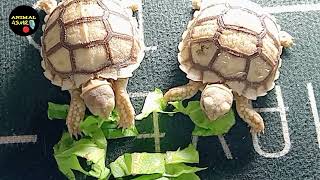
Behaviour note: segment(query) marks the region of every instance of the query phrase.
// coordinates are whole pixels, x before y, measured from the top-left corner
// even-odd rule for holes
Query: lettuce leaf
[[[198,101],[189,101],[187,107],[183,107],[182,101],[178,101],[174,102],[169,103],[175,107],[174,111],[176,112],[180,112],[184,114],[189,116],[191,120],[195,123],[196,126],[193,132],[193,135],[203,136],[216,135],[222,135],[228,132],[235,123],[235,118],[233,110],[231,109],[228,113],[221,117],[213,121],[209,120],[205,114],[202,110],[200,106],[200,102]]]
[[[177,177],[167,177],[163,176],[160,174],[143,175],[133,178],[132,180],[200,180],[200,178],[194,173],[187,173],[183,174]]]
[[[84,136],[78,141],[74,140],[68,133],[64,133],[61,139],[54,147],[54,156],[58,165],[59,170],[69,179],[76,179],[75,175],[73,171],[78,171],[88,176],[95,177],[99,179],[107,179],[111,175],[110,170],[106,167],[105,163],[106,157],[107,139],[112,139],[133,136],[137,136],[138,132],[135,126],[127,129],[117,129],[117,123],[119,116],[117,112],[113,111],[109,118],[101,118],[94,116],[87,116],[80,124],[80,128],[81,132]],[[67,115],[68,111],[68,106],[51,103],[49,103],[48,114],[49,119],[65,119]],[[88,171],[84,170],[79,161],[78,158],[84,158],[87,162],[90,167]]]
[[[114,139],[126,137],[133,137],[138,135],[139,133],[135,126],[129,127],[131,128],[122,129],[118,128],[118,127],[117,123],[119,119],[119,114],[115,111],[117,110],[113,110],[111,114],[108,118],[101,118],[97,116],[90,115],[86,117],[84,121],[81,122],[80,127],[81,131],[87,136],[91,137],[95,136],[94,133],[97,133],[97,128],[101,129],[106,139]],[[51,119],[66,119],[68,112],[69,105],[62,105],[49,102],[48,105],[48,118]],[[96,142],[99,144],[104,143],[104,142],[99,143],[100,142]],[[96,137],[92,139],[96,140]]]
[[[166,108],[166,104],[164,100],[163,99],[163,94],[161,90],[156,88],[153,92],[149,92],[145,100],[143,108],[141,113],[136,116],[136,120],[141,120],[145,118],[150,114],[153,112],[164,112],[162,111]]]
[[[199,163],[199,155],[194,146],[190,144],[186,149],[174,151],[170,151],[166,153],[133,153],[131,154],[127,153],[119,157],[113,162],[110,165],[111,173],[115,178],[119,178],[127,176],[143,175],[135,178],[136,180],[153,179],[157,179],[158,177],[161,179],[168,179],[177,178],[184,174],[191,174],[204,169],[204,168],[192,167],[183,163]],[[195,175],[189,175],[193,177]]]
[[[157,153],[136,153],[128,154],[128,153],[121,156],[113,162],[109,164],[111,165],[110,166],[112,174],[115,178],[127,176],[131,175],[152,174],[161,174],[165,173],[165,159],[163,154]]]
[[[48,112],[47,110],[48,117],[50,120],[57,119],[66,119],[68,113],[69,105],[63,105],[57,104],[50,102],[48,104]]]
[[[189,173],[187,174],[183,174],[179,176],[176,178],[173,179],[175,180],[200,180],[200,178],[194,173]]]
[[[185,163],[180,163],[178,164],[166,164],[165,169],[166,167],[166,173],[163,175],[166,177],[178,177],[184,174],[193,173],[206,169],[206,168],[193,167],[183,164]]]
[[[64,133],[61,139],[54,147],[54,156],[57,162],[59,170],[66,175],[68,179],[76,179],[75,175],[73,171],[74,170],[78,171],[86,175],[92,176],[101,179],[105,179],[110,175],[110,171],[105,165],[106,147],[106,143],[104,148],[99,147],[91,138],[84,138],[77,141],[73,140],[71,136],[67,133]],[[78,157],[86,159],[87,163],[92,165],[90,171],[85,171],[80,164]],[[105,138],[100,136],[99,138]]]
[[[166,164],[186,163],[199,163],[199,156],[198,152],[195,147],[194,145],[190,144],[188,147],[182,150],[178,149],[177,151],[167,151],[166,154]]]

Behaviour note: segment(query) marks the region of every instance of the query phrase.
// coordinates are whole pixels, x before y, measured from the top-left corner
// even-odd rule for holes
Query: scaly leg
[[[167,102],[177,101],[191,98],[192,97],[196,94],[203,85],[203,83],[202,82],[198,82],[190,80],[188,84],[177,87],[171,89],[167,92],[166,92],[164,96],[164,100]]]
[[[201,4],[201,0],[192,0],[192,9],[195,10],[200,10]]]
[[[133,125],[134,125],[134,120],[135,112],[126,89],[127,88],[128,78],[124,78],[126,79],[117,79],[117,80],[113,82],[113,86],[115,95],[116,108],[120,116],[119,125],[119,127],[127,128]]]
[[[288,33],[284,31],[280,31],[280,40],[281,46],[285,47],[286,48],[290,47],[294,44],[293,41],[294,38]]]
[[[55,0],[41,0],[37,1],[34,7],[34,8],[38,8],[46,12],[46,14],[49,14],[47,15],[51,14],[51,13],[57,6],[57,1]]]
[[[264,123],[262,118],[251,106],[249,102],[250,100],[242,96],[240,96],[236,93],[234,93],[234,94],[236,101],[236,108],[239,115],[251,128],[251,132],[253,132],[260,133],[260,132],[264,133]]]
[[[83,119],[85,114],[85,110],[86,108],[85,104],[83,100],[80,96],[81,93],[79,89],[74,89],[76,90],[70,90],[69,92],[71,96],[71,100],[69,110],[67,117],[66,122],[68,129],[69,133],[75,136],[76,138],[79,133],[80,135],[80,123]]]

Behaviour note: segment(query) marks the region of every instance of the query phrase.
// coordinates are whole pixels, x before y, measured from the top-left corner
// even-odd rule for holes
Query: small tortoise
[[[144,44],[142,40],[142,35],[138,30],[138,25],[134,17],[132,17],[132,11],[137,10],[137,6],[132,4],[131,9],[122,7],[117,1],[109,0],[64,0],[58,4],[55,0],[39,0],[37,6],[48,14],[45,18],[46,23],[43,27],[42,47],[41,52],[43,59],[41,64],[45,71],[44,74],[54,85],[61,86],[62,90],[68,90],[71,95],[71,101],[66,123],[68,127],[69,133],[76,136],[79,132],[79,123],[84,117],[86,106],[95,115],[102,117],[108,117],[115,106],[120,115],[119,126],[124,128],[129,127],[134,124],[134,117],[135,113],[126,90],[128,78],[132,76],[132,72],[137,69],[144,56]]]
[[[279,76],[279,68],[281,65],[281,61],[280,57],[283,47],[290,47],[293,43],[292,37],[288,33],[281,31],[276,22],[274,17],[264,11],[258,4],[245,0],[214,0],[200,6],[200,0],[193,0],[192,4],[194,9],[199,11],[195,11],[193,18],[189,23],[187,29],[182,36],[182,41],[179,45],[179,51],[178,58],[180,65],[180,69],[187,74],[187,78],[190,80],[188,84],[170,89],[164,96],[166,101],[184,100],[192,97],[200,90],[202,91],[200,103],[202,109],[210,120],[214,120],[228,112],[231,108],[234,95],[236,102],[236,108],[241,118],[251,126],[251,132],[264,133],[264,123],[262,117],[251,107],[250,100],[254,100],[259,96],[264,96],[270,90],[274,88],[274,82]]]

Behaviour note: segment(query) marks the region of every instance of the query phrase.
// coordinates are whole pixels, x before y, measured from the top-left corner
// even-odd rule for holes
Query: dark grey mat
[[[281,26],[293,35],[296,39],[294,48],[285,51],[282,57],[283,61],[280,78],[277,83],[281,90],[284,104],[289,109],[285,112],[289,130],[291,147],[286,155],[276,158],[266,158],[255,151],[249,131],[245,123],[238,119],[236,124],[228,134],[224,137],[232,154],[233,159],[227,159],[218,137],[199,137],[198,148],[201,158],[201,165],[209,168],[199,173],[202,179],[318,179],[320,175],[320,150],[310,104],[307,88],[307,83],[312,83],[316,101],[320,104],[320,78],[319,47],[320,11],[315,12],[300,12],[276,14]],[[15,35],[9,29],[7,18],[10,12],[15,6],[25,4],[31,5],[34,1],[1,1],[0,40],[0,136],[37,134],[39,140],[34,144],[0,145],[0,179],[63,179],[57,168],[54,160],[52,147],[59,139],[65,123],[61,121],[51,121],[46,118],[47,102],[68,103],[68,93],[62,92],[43,77],[40,65],[40,57],[36,49],[29,45],[26,39]],[[188,81],[178,67],[177,56],[177,47],[187,23],[191,16],[191,5],[189,0],[145,0],[143,9],[145,40],[147,46],[157,46],[157,50],[147,52],[144,61],[131,79],[128,88],[129,92],[142,92],[151,91],[156,87],[164,90]],[[182,115],[176,115],[172,118],[165,115],[160,115],[160,132],[165,133],[165,137],[161,138],[161,151],[172,150],[187,146],[191,141],[191,133],[193,126],[190,120]],[[260,137],[260,145],[263,151],[273,153],[279,152],[284,148],[280,112],[262,113],[266,123],[266,134]],[[143,151],[154,152],[154,139],[125,139],[109,142],[108,156],[111,161],[124,152]],[[253,105],[259,108],[272,108],[278,106],[276,91],[272,90],[267,96],[258,99]],[[289,5],[308,3],[320,3],[316,0],[304,1],[293,1],[289,0],[273,1],[258,1],[264,6]],[[153,133],[153,120],[149,118],[137,125],[141,133]],[[144,97],[134,97],[133,101],[137,111],[141,111]]]

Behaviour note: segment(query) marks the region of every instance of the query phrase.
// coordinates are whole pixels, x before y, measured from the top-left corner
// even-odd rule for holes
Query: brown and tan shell
[[[188,28],[183,34],[183,39],[179,46],[180,52],[178,58],[180,65],[180,69],[186,73],[188,78],[194,81],[202,81],[205,83],[223,83],[227,85],[234,91],[250,99],[256,99],[256,97],[265,95],[270,90],[274,87],[274,82],[279,76],[278,68],[280,67],[281,61],[280,57],[282,50],[279,34],[280,30],[273,17],[267,13],[258,5],[252,2],[246,1],[228,1],[224,2],[220,0],[219,3],[211,3],[201,7],[200,11],[195,12],[193,20],[189,22]]]
[[[139,65],[144,55],[144,45],[137,28],[137,23],[133,17],[116,1],[110,0],[63,0],[52,13],[45,18],[46,23],[43,30],[44,34],[42,38],[42,51],[41,53],[43,57],[42,66],[45,70],[44,75],[56,85],[62,87],[62,91],[79,87],[91,78],[98,77],[115,79],[131,77],[133,72]]]

